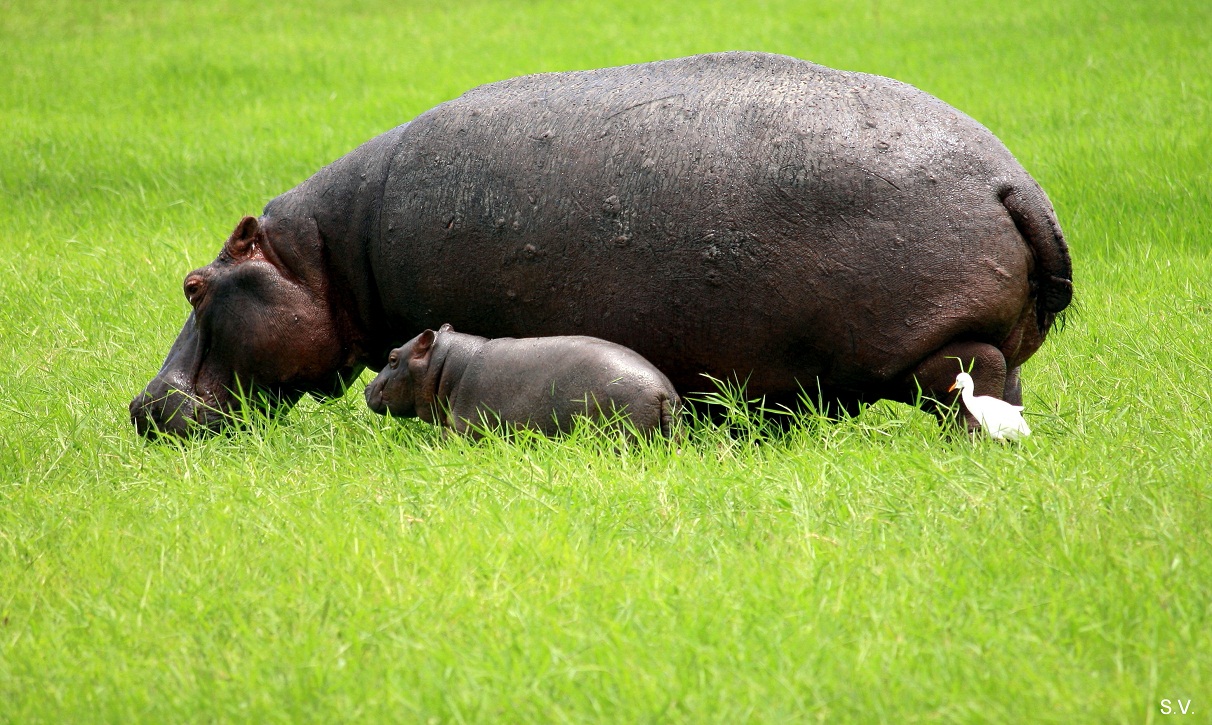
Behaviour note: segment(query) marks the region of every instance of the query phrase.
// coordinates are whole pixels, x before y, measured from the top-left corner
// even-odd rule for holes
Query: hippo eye
[[[389,366],[393,369],[397,368],[399,360],[397,354],[393,352],[389,357]]]
[[[205,286],[204,280],[200,277],[196,276],[190,276],[185,280],[184,287],[184,294],[191,305],[197,305],[201,294]]]

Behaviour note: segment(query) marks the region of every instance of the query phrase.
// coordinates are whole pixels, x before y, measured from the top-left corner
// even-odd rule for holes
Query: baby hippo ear
[[[430,329],[426,329],[422,334],[418,336],[417,340],[413,346],[412,356],[414,359],[428,354],[431,350],[437,333]]]
[[[233,258],[240,259],[249,255],[256,244],[260,243],[265,238],[257,217],[247,216],[242,219],[225,244],[225,251]]]
[[[415,374],[422,374],[427,370],[431,357],[436,334],[433,330],[427,329],[419,336],[413,345],[410,357],[407,363],[410,371]]]

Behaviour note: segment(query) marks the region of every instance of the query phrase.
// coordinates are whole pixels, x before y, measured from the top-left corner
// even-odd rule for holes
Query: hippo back
[[[433,109],[391,135],[377,231],[367,250],[387,327],[400,339],[442,322],[489,337],[588,334],[630,346],[655,364],[684,392],[708,385],[700,373],[747,378],[756,393],[793,390],[819,375],[826,384],[856,389],[892,380],[947,340],[963,337],[999,344],[1029,304],[1032,255],[999,198],[1009,186],[1037,188],[1002,144],[980,124],[927,94],[888,78],[834,70],[783,56],[734,52],[589,71],[533,75],[486,85]]]

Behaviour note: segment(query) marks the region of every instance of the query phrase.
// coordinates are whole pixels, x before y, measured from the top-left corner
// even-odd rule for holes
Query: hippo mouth
[[[141,393],[132,400],[129,407],[130,418],[140,436],[152,438],[165,435],[183,438],[207,436],[240,425],[250,419],[241,413],[246,409],[267,415],[290,408],[299,396],[288,392],[253,386],[243,394],[232,392],[229,385],[204,383],[202,372],[206,346],[202,342],[194,317],[191,313],[161,369]]]
[[[204,437],[244,426],[251,418],[240,413],[247,410],[260,415],[269,416],[290,409],[298,396],[276,394],[259,389],[246,398],[230,394],[225,402],[209,401],[183,390],[160,384],[159,378],[131,402],[129,409],[132,422],[140,435],[150,438],[166,435],[182,438]]]
[[[387,409],[386,404],[383,398],[383,382],[377,377],[367,385],[364,391],[364,397],[368,407],[374,412],[380,414],[386,413]]]
[[[226,412],[184,391],[173,388],[166,388],[159,392],[152,392],[153,384],[130,403],[131,420],[140,435],[151,438],[161,435],[170,435],[183,438],[203,436],[217,433],[230,424],[234,418],[231,412]]]
[[[228,417],[216,400],[205,400],[195,393],[197,376],[201,367],[203,346],[194,314],[191,312],[160,370],[139,395],[132,400],[129,407],[131,421],[140,435],[151,437],[165,434],[181,437],[217,432],[224,424],[224,419]]]

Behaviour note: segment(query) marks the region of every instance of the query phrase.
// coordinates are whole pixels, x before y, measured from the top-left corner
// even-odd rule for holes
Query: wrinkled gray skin
[[[416,418],[460,432],[476,435],[479,428],[500,424],[508,428],[527,428],[551,435],[570,432],[578,416],[615,425],[623,414],[638,434],[670,436],[681,401],[667,377],[631,349],[596,338],[580,336],[488,339],[454,331],[448,324],[436,331],[428,330],[391,353],[387,364],[365,390],[367,405],[377,413]]]
[[[222,421],[204,410],[230,411],[237,406],[232,387],[266,393],[271,408],[306,393],[331,394],[363,368],[386,365],[389,352],[424,329],[449,321],[458,329],[492,337],[591,335],[633,348],[667,375],[683,396],[713,389],[703,374],[747,381],[750,394],[793,406],[802,388],[833,411],[886,397],[911,402],[920,393],[948,404],[959,365],[972,366],[977,394],[1020,401],[1019,368],[1037,349],[1072,295],[1069,255],[1048,198],[991,132],[950,106],[897,80],[830,69],[782,56],[737,51],[593,71],[532,75],[479,87],[373,139],[268,204],[260,219],[246,219],[228,243],[238,251],[251,244],[269,262],[249,271],[236,253],[191,274],[186,283],[196,308],[157,376],[130,408],[139,431],[187,432],[195,421],[215,429]],[[218,283],[243,273],[245,282],[226,285],[239,302],[221,305],[189,290],[189,279]],[[312,330],[314,356],[292,344],[291,329]]]

